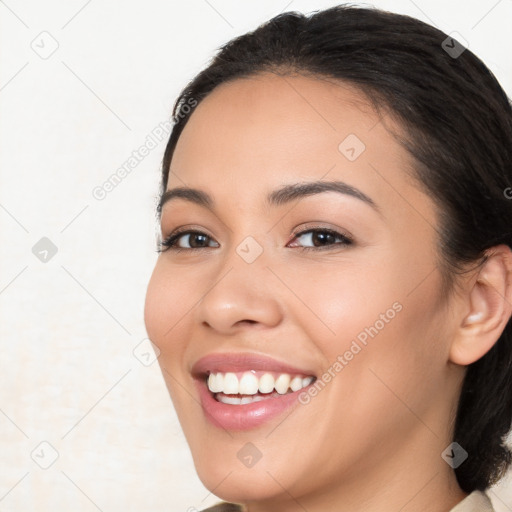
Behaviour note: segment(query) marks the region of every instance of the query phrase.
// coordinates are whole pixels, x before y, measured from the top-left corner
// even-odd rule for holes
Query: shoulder
[[[481,491],[474,491],[462,501],[453,508],[452,508],[450,512],[495,512],[492,503],[487,494]],[[244,512],[244,508],[240,505],[225,502],[221,502],[200,512]]]
[[[450,512],[495,512],[491,501],[485,492],[479,491],[473,491],[473,492],[453,508],[452,508]]]
[[[244,512],[244,508],[240,505],[230,503],[226,502],[223,502],[216,504],[200,512]]]

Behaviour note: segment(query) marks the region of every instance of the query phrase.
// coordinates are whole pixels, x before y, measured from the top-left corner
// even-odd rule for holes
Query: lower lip
[[[208,420],[216,426],[228,430],[246,430],[257,427],[280,415],[286,410],[299,403],[298,398],[300,393],[306,391],[314,382],[302,389],[289,393],[259,401],[241,405],[227,404],[217,401],[206,385],[205,380],[195,379],[196,386],[198,387],[200,398],[203,410]]]

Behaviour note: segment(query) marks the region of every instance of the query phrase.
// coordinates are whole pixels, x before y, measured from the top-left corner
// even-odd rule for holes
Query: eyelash
[[[213,247],[205,247],[189,248],[177,247],[176,243],[182,235],[191,235],[196,234],[205,236],[210,239],[212,239],[207,234],[197,230],[178,230],[161,242],[157,252],[161,253],[170,250],[177,252],[184,251],[191,251],[203,249],[210,249]],[[327,228],[320,227],[316,228],[312,228],[296,233],[292,241],[308,233],[327,233],[343,240],[339,244],[334,243],[329,246],[319,247],[300,247],[301,250],[313,250],[320,251],[332,249],[339,245],[348,246],[353,244],[353,240],[349,236]]]

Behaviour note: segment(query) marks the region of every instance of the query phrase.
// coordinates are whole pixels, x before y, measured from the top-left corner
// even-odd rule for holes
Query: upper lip
[[[260,371],[271,371],[283,373],[315,376],[311,369],[295,367],[291,365],[262,354],[246,353],[212,353],[201,358],[194,363],[191,372],[196,377],[207,375],[210,372],[237,372],[253,370]]]

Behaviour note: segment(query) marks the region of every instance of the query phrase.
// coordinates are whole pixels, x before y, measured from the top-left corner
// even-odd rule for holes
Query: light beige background
[[[154,215],[165,136],[102,201],[92,195],[142,145],[151,146],[147,138],[160,132],[181,87],[208,62],[216,47],[284,10],[310,11],[336,4],[331,1],[191,0],[187,2],[98,0],[47,1],[9,0],[0,1],[0,263],[0,511],[193,511],[218,501],[199,481],[156,362],[149,365],[143,316],[144,293],[156,258],[156,224]],[[458,32],[494,72],[508,93],[512,95],[512,68],[510,59],[512,0],[459,2],[397,0],[374,2],[379,7],[412,15],[436,25],[447,33]],[[512,511],[512,478],[490,492],[498,512]],[[40,261],[32,249],[45,236],[58,250],[53,256],[37,245]]]

